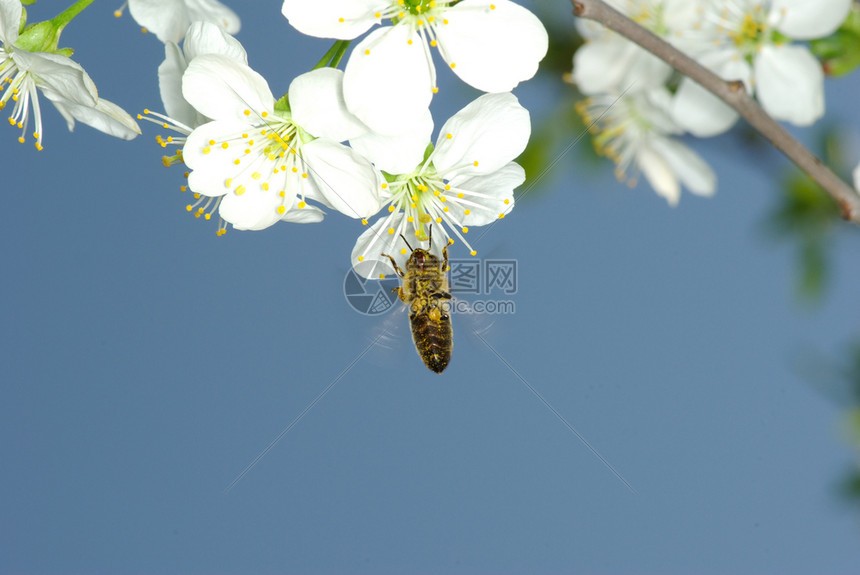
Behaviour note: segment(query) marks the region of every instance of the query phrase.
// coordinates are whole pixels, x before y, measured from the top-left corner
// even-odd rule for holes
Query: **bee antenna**
[[[403,235],[404,234],[400,234],[400,236],[406,244],[410,251],[414,251],[411,247],[411,246]]]
[[[429,245],[429,249],[432,250],[432,223],[429,227],[428,236]]]

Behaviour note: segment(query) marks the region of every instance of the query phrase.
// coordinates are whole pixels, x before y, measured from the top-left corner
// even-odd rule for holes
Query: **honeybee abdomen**
[[[427,367],[435,373],[441,373],[447,366],[451,358],[453,337],[450,316],[446,315],[434,320],[428,312],[420,312],[410,317],[413,339],[417,352]]]

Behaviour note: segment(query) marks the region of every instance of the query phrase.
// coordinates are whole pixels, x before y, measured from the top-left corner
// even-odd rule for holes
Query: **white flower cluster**
[[[76,121],[89,125],[107,134],[124,139],[132,139],[140,133],[139,127],[129,114],[113,103],[99,97],[95,84],[81,66],[69,58],[67,50],[57,49],[57,43],[62,26],[48,21],[43,27],[26,29],[24,10],[21,0],[0,0],[0,111],[10,103],[14,104],[8,120],[11,125],[21,130],[19,142],[24,143],[32,120],[36,148],[41,150],[44,136],[39,97],[39,91],[52,103],[66,120],[69,130],[73,130]]]
[[[166,59],[158,70],[165,115],[146,111],[146,115],[179,135],[158,138],[162,146],[178,145],[177,154],[164,160],[167,165],[182,161],[189,167],[188,186],[198,200],[187,209],[208,220],[218,210],[220,235],[230,223],[235,229],[262,230],[280,221],[306,223],[322,221],[326,207],[367,223],[380,210],[384,215],[361,235],[353,251],[353,266],[368,278],[394,272],[384,253],[392,254],[401,267],[409,255],[400,234],[426,241],[432,235],[435,253],[459,237],[474,256],[465,236],[470,228],[504,217],[513,207],[513,190],[525,180],[524,170],[513,161],[525,148],[531,131],[529,115],[509,90],[533,76],[549,45],[545,29],[533,14],[509,0],[285,0],[281,10],[291,25],[305,34],[343,41],[355,39],[379,25],[354,47],[344,71],[324,66],[294,78],[285,97],[274,97],[265,79],[248,66],[245,49],[229,34],[239,29],[239,20],[216,0],[128,0],[131,16],[165,42]],[[444,123],[434,146],[431,142],[433,122],[428,106],[437,90],[432,48],[461,79],[485,93]],[[183,39],[177,34],[176,21],[190,22]]]
[[[591,22],[578,22],[579,29],[586,42],[574,56],[572,78],[582,92],[590,97],[578,107],[593,129],[597,150],[616,162],[618,177],[634,179],[642,172],[653,188],[673,206],[680,200],[681,184],[698,195],[711,195],[715,192],[716,177],[706,163],[674,136],[689,133],[703,138],[730,130],[739,116],[733,110],[699,85],[686,78],[677,81],[668,65],[619,35]],[[853,0],[607,0],[607,3],[692,57],[726,80],[740,80],[773,118],[801,126],[811,125],[824,114],[822,66],[801,42],[830,35],[847,17]]]

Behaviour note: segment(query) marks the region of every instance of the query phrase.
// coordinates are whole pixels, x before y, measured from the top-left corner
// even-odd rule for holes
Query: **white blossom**
[[[192,22],[203,21],[208,22],[218,26],[229,34],[234,35],[240,30],[240,19],[232,10],[217,0],[128,0],[127,4],[132,18],[147,31],[155,34],[163,42],[180,43]],[[123,10],[118,10],[115,15],[120,16]]]
[[[573,55],[573,80],[583,94],[595,94],[608,91],[645,90],[662,86],[672,73],[671,67],[656,56],[623,37],[592,21],[579,19],[576,23],[580,34],[587,41]],[[701,2],[697,0],[609,0],[609,4],[661,38],[682,48],[684,38],[683,33],[694,25]]]
[[[16,46],[23,9],[20,0],[0,0],[0,88],[0,109],[4,109],[10,102],[15,102],[8,122],[22,131],[18,141],[24,143],[32,120],[36,148],[41,150],[44,136],[39,97],[39,91],[51,101],[67,122],[69,130],[73,130],[76,120],[89,125],[107,134],[124,139],[132,139],[140,133],[137,123],[123,110],[116,105],[99,97],[94,83],[81,66],[66,56],[58,53],[40,52],[30,52]]]
[[[386,20],[391,23],[372,32],[355,47],[345,68],[344,93],[349,110],[376,132],[387,135],[403,134],[404,128],[420,121],[437,88],[431,48],[437,48],[444,61],[463,81],[484,92],[506,92],[534,75],[547,50],[548,38],[544,27],[530,11],[508,0],[342,0],[284,0],[282,12],[296,29],[311,36],[351,40]]]
[[[578,103],[577,109],[589,126],[597,152],[613,160],[616,165],[616,177],[632,186],[636,185],[639,174],[643,174],[654,190],[672,206],[676,206],[680,199],[682,185],[697,195],[711,196],[716,190],[716,176],[701,157],[674,137],[683,132],[672,120],[669,111],[671,97],[666,89],[659,88],[645,92],[635,92],[624,95],[610,94],[601,94]]]
[[[290,86],[287,109],[278,105],[265,80],[242,62],[219,54],[207,54],[193,58],[183,76],[183,97],[202,115],[213,120],[193,130],[183,148],[183,159],[190,169],[189,186],[192,191],[212,199],[222,218],[238,229],[260,230],[280,221],[319,221],[323,214],[320,209],[306,203],[308,198],[355,218],[367,217],[379,211],[380,175],[365,158],[338,142],[363,133],[367,129],[346,111],[342,99],[342,72],[328,67],[298,76]]]
[[[754,93],[765,110],[774,118],[802,126],[810,125],[824,115],[823,68],[806,46],[793,42],[808,40],[828,35],[837,29],[847,16],[852,2],[847,0],[708,0],[704,5],[700,20],[690,34],[688,47],[701,63],[726,80],[742,80],[748,91]],[[738,115],[723,102],[689,79],[683,79],[676,95],[673,113],[677,121],[688,131],[699,136],[708,136],[720,133],[731,127]]]
[[[514,207],[513,190],[523,183],[525,176],[523,169],[513,161],[525,148],[531,131],[529,115],[510,92],[480,96],[448,120],[441,129],[435,146],[425,159],[421,153],[412,158],[412,168],[390,175],[384,187],[384,199],[388,204],[388,211],[360,236],[352,252],[352,264],[358,273],[368,278],[393,273],[390,263],[382,254],[390,254],[401,268],[411,252],[400,234],[419,245],[432,237],[433,245],[428,248],[440,256],[443,246],[454,243],[453,236],[461,240],[473,256],[477,253],[466,238],[470,228],[485,225],[505,217]],[[379,141],[363,148],[374,162],[385,162],[399,148],[415,149],[401,141],[392,146],[379,136]],[[412,136],[426,147],[432,128],[431,123],[428,130],[417,132]],[[411,152],[403,152],[398,162],[405,162]]]

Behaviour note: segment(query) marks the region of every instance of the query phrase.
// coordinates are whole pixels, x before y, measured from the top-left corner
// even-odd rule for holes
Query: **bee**
[[[402,285],[394,290],[405,304],[410,305],[409,316],[413,341],[418,354],[429,369],[436,373],[441,373],[447,366],[451,358],[453,338],[450,310],[451,297],[447,274],[449,267],[447,244],[443,250],[443,257],[442,261],[428,249],[412,248],[402,233],[401,237],[412,252],[406,263],[406,271],[401,270],[391,255],[380,254],[389,259],[397,274],[402,280]],[[432,227],[430,228],[430,245],[432,248]]]

